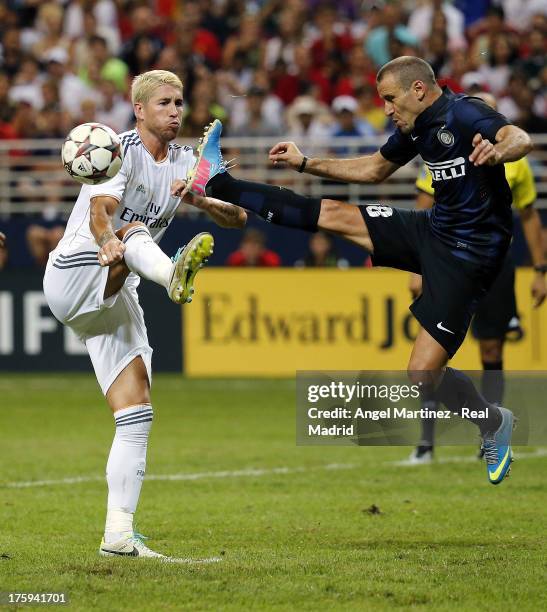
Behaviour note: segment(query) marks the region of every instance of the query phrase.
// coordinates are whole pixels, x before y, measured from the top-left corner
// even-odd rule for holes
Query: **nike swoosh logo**
[[[442,325],[442,322],[438,322],[437,324],[437,328],[441,330],[449,333],[454,334],[454,332],[446,328]]]
[[[414,141],[418,139],[419,137],[420,136],[415,136],[411,135],[411,139]]]
[[[493,472],[489,473],[491,481],[492,480],[496,480],[498,479],[506,464],[510,451],[510,447],[508,447],[506,452],[500,464],[497,469]]]
[[[126,552],[110,550],[102,548],[101,550],[104,552],[121,556],[139,556],[139,555],[138,551],[134,546],[132,551]]]

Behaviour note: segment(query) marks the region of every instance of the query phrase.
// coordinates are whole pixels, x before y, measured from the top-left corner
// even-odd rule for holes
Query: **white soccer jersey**
[[[89,225],[90,211],[90,198],[101,195],[111,196],[120,202],[112,219],[112,224],[114,231],[131,222],[140,221],[147,225],[155,242],[159,241],[172,220],[181,199],[170,195],[171,186],[176,179],[185,180],[195,161],[191,147],[169,144],[168,154],[164,160],[157,162],[144,146],[136,129],[120,134],[124,155],[124,159],[121,169],[114,178],[100,185],[82,187],[78,198],[68,221],[65,234],[54,252],[71,251],[81,243],[93,238]]]

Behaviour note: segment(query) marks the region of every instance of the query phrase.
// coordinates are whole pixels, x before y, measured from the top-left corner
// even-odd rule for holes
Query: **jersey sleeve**
[[[434,195],[434,189],[432,185],[432,177],[426,165],[422,164],[417,178],[415,184],[416,188],[420,191],[432,196]]]
[[[132,163],[131,152],[131,147],[129,147],[127,151],[120,169],[116,176],[106,182],[99,185],[90,186],[90,198],[101,196],[110,196],[120,202],[124,195]]]
[[[408,136],[403,134],[398,128],[390,137],[386,143],[380,148],[381,155],[386,159],[398,165],[403,166],[413,159],[418,153],[411,140]]]
[[[528,161],[525,157],[515,162],[508,162],[516,165],[516,171],[514,181],[511,187],[513,198],[513,205],[517,210],[521,210],[533,204],[537,196],[532,170]],[[506,163],[506,174],[508,170]]]
[[[510,124],[507,118],[493,109],[480,99],[476,98],[464,98],[456,103],[454,107],[454,117],[459,128],[462,134],[471,141],[477,133],[494,143],[498,130],[502,127]]]

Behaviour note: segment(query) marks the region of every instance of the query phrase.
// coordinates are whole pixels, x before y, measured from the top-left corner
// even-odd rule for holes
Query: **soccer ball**
[[[101,184],[113,178],[121,168],[123,160],[123,152],[118,135],[109,127],[99,123],[84,123],[71,130],[62,147],[61,156],[64,167],[73,179],[81,183],[92,185]]]

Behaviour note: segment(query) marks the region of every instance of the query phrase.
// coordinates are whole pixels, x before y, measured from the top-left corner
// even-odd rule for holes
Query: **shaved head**
[[[411,56],[402,56],[387,63],[380,69],[377,75],[377,92],[384,101],[384,112],[404,134],[408,134],[413,130],[416,118],[438,98],[442,95],[442,91],[436,82],[434,73],[430,65],[425,61],[419,58]]]
[[[432,68],[429,63],[420,58],[412,56],[401,56],[387,63],[381,67],[377,74],[376,80],[378,85],[387,74],[391,74],[401,85],[405,91],[411,88],[412,84],[416,81],[422,81],[428,88],[437,85],[435,75]]]

